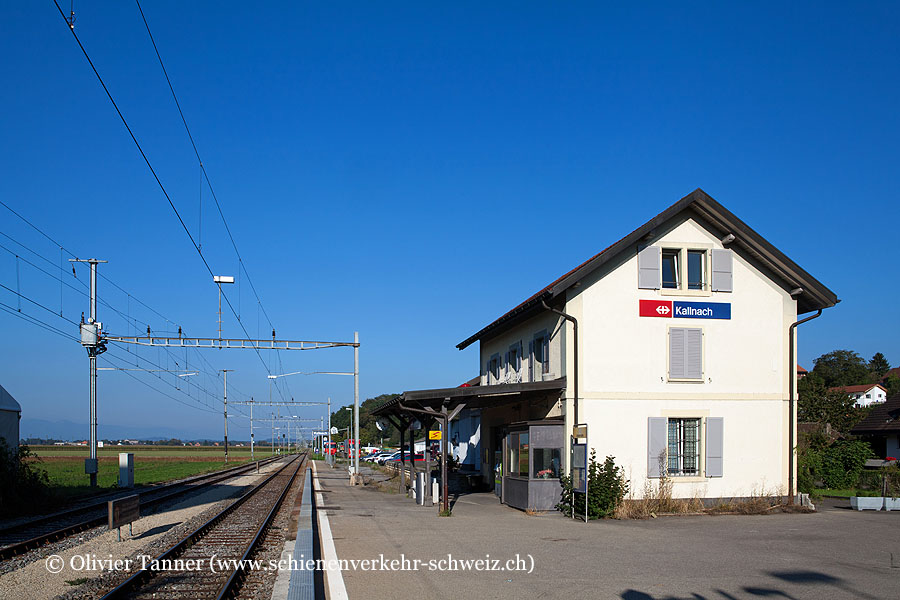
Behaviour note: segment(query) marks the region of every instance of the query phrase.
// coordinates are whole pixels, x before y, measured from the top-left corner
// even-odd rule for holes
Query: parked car
[[[395,451],[386,451],[382,452],[378,452],[364,458],[370,462],[379,462],[379,459],[383,459],[393,455]]]
[[[426,460],[424,453],[417,453],[413,455],[407,454],[405,458],[408,461],[413,461],[417,462]],[[396,452],[394,456],[386,460],[384,464],[395,464],[400,463],[401,457],[400,452]]]
[[[387,462],[386,461],[394,457],[400,457],[400,451],[393,451],[395,452],[387,453],[383,454],[376,457],[374,461],[378,464],[383,465]]]

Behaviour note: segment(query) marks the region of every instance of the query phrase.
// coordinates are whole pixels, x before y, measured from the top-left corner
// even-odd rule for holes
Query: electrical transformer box
[[[119,453],[119,471],[118,488],[130,488],[134,487],[134,453]]]

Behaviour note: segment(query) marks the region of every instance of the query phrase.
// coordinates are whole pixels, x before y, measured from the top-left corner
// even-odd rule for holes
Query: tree
[[[868,371],[874,375],[879,381],[891,367],[890,364],[882,353],[877,352],[868,363]]]
[[[870,382],[870,372],[867,363],[858,353],[848,350],[836,350],[821,356],[814,361],[815,365],[811,374],[818,376],[823,382],[826,388],[863,384]]]
[[[894,375],[890,375],[887,379],[885,383],[885,387],[887,388],[887,397],[889,398],[897,394],[900,394],[900,377]]]
[[[825,384],[824,380],[813,372],[798,382],[798,421],[805,422],[814,422],[822,424],[829,423],[837,433],[848,435],[851,429],[868,413],[867,409],[857,408],[853,399],[846,393],[840,390],[832,389]]]
[[[399,396],[399,394],[384,394],[368,399],[360,404],[359,417],[360,445],[378,444],[383,437],[386,444],[396,446],[399,442],[399,433],[394,427],[382,432],[378,430],[375,423],[376,419],[371,413],[385,402]],[[331,425],[340,429],[344,429],[350,426],[353,404],[344,407],[340,407],[331,414]],[[341,441],[353,436],[343,431],[336,435],[332,435],[332,441]]]

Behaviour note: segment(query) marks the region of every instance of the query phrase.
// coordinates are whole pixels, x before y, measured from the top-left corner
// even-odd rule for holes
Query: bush
[[[823,451],[822,455],[821,476],[826,487],[833,489],[843,489],[857,486],[857,482],[867,459],[875,457],[868,442],[858,441],[840,441]]]
[[[798,454],[798,488],[800,492],[811,494],[815,493],[822,469],[822,454],[823,450],[816,450],[811,448],[807,448]]]
[[[628,484],[624,476],[624,470],[620,467],[616,466],[614,457],[608,455],[602,464],[598,463],[596,459],[596,451],[592,449],[588,467],[588,518],[593,519],[611,517],[623,500],[628,491]],[[563,475],[559,478],[562,486],[561,500],[555,507],[567,516],[580,515],[585,514],[585,494],[574,492],[571,477]]]
[[[812,493],[820,483],[826,488],[833,489],[847,489],[856,487],[860,480],[866,460],[875,457],[868,442],[858,441],[839,441],[826,448],[816,450],[809,448],[800,453],[798,460],[798,486],[801,492]],[[870,485],[865,477],[862,485]]]
[[[49,480],[46,471],[33,465],[38,459],[27,446],[21,445],[15,450],[11,450],[4,439],[0,438],[0,516],[7,517],[31,511],[42,506],[50,496]]]

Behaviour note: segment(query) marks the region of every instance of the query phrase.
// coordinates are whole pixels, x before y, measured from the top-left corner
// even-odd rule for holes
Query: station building
[[[834,293],[699,188],[587,261],[562,276],[458,344],[460,350],[479,343],[479,379],[463,387],[410,391],[378,408],[375,414],[414,417],[421,409],[452,414],[458,419],[451,427],[451,440],[466,445],[465,462],[506,504],[520,508],[549,509],[559,500],[559,474],[569,472],[574,427],[600,459],[610,454],[623,469],[636,496],[663,476],[670,478],[674,497],[715,499],[747,497],[758,493],[796,493],[796,403],[796,346],[798,321],[814,318],[839,301]]]
[[[10,450],[15,451],[18,447],[20,431],[21,407],[15,398],[0,385],[0,436],[5,442]]]

